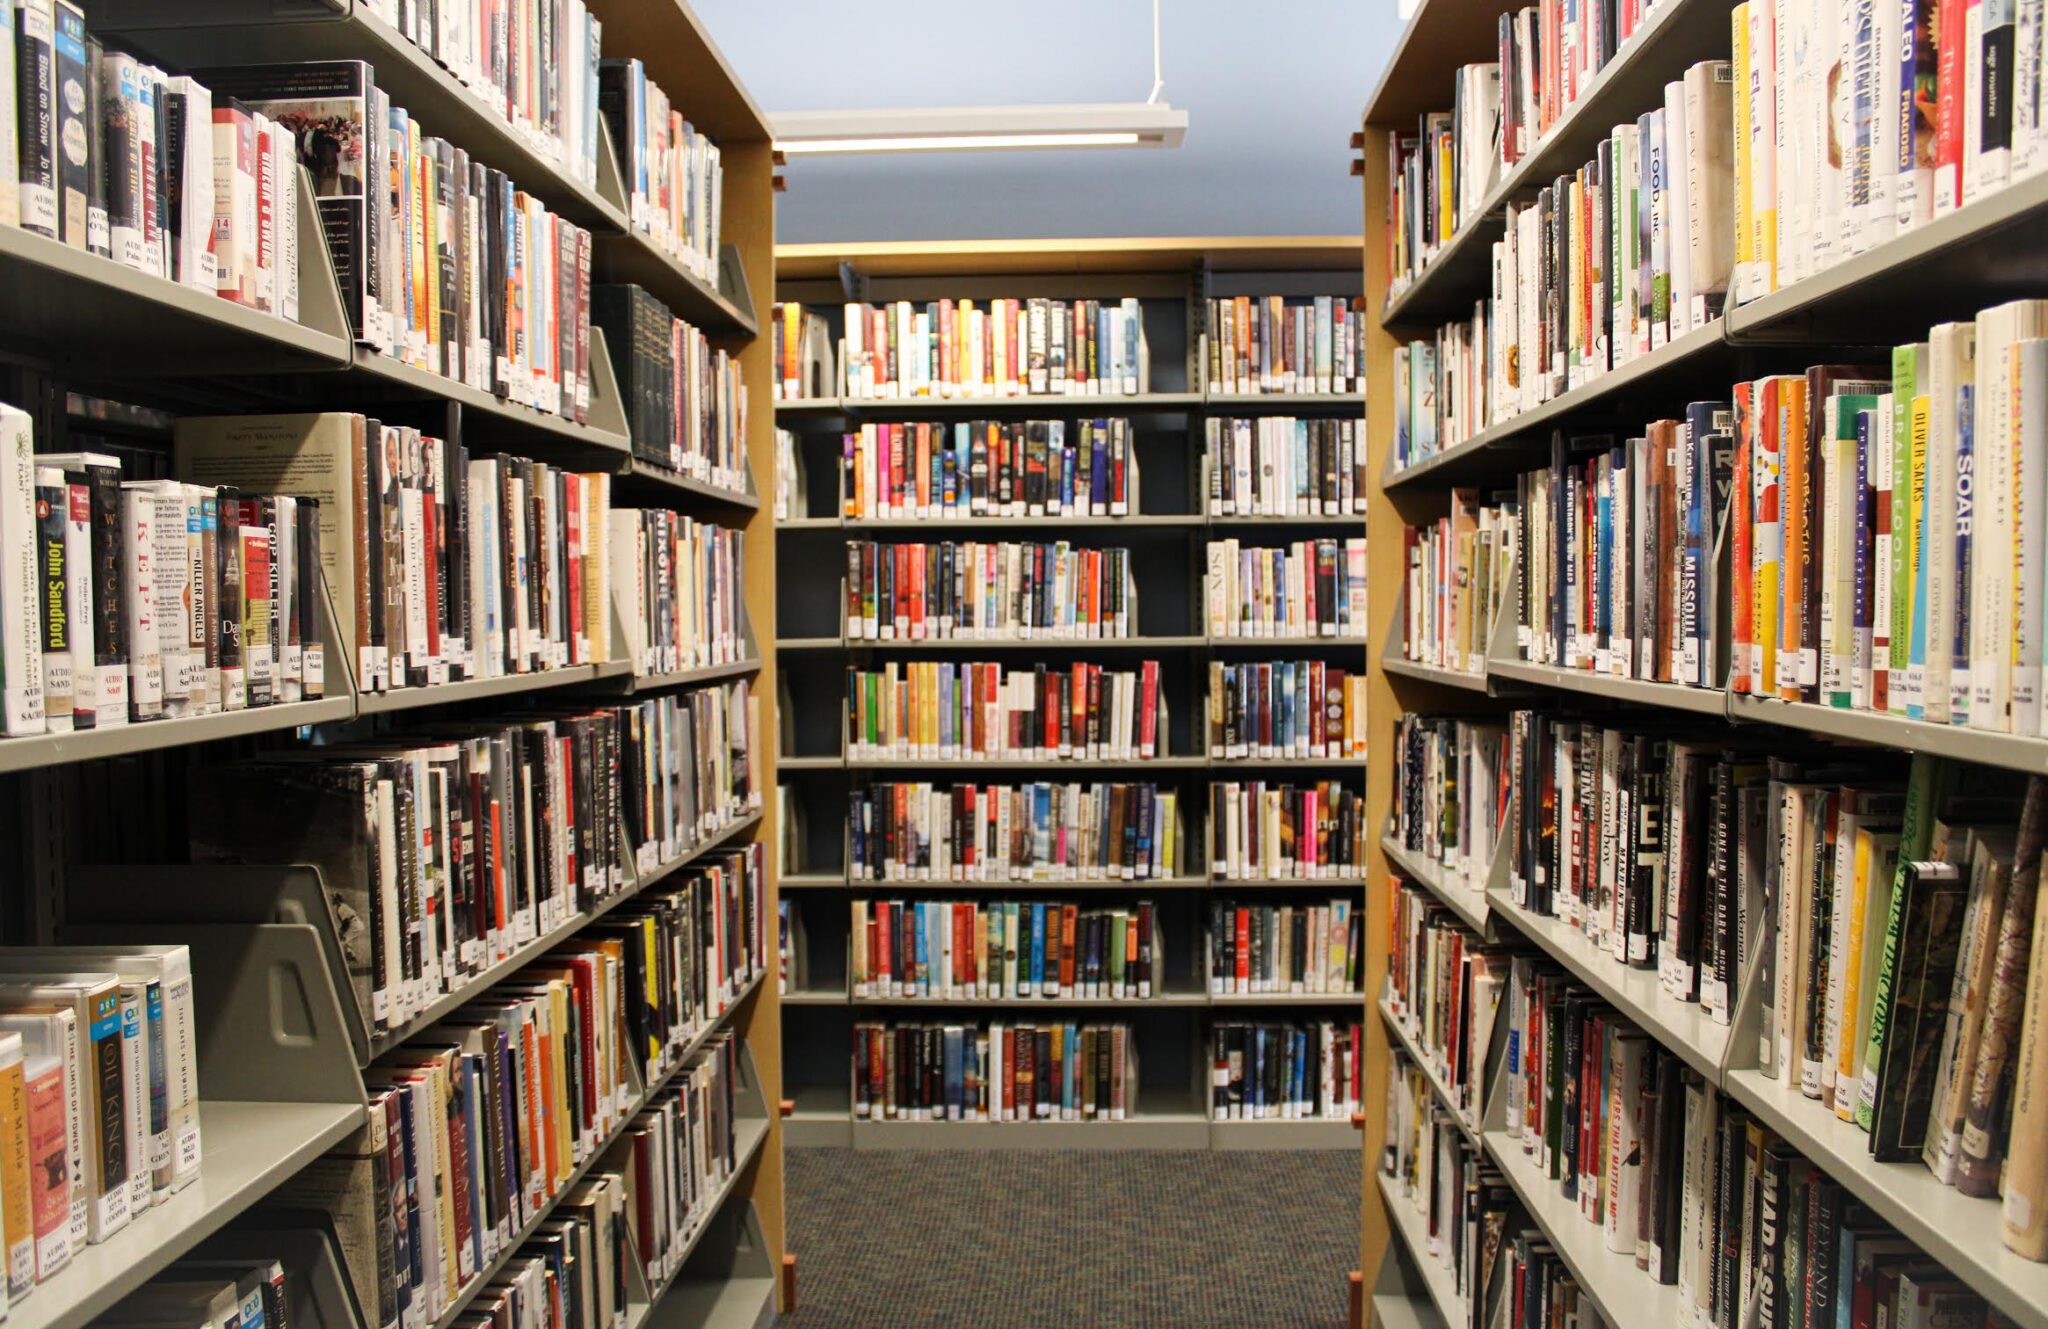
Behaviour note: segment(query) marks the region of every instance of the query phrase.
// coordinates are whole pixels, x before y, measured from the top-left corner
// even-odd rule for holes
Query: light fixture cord
[[[1148,105],[1157,103],[1163,84],[1163,78],[1161,73],[1160,0],[1153,0],[1153,59],[1154,81],[1150,94],[1147,100]]]

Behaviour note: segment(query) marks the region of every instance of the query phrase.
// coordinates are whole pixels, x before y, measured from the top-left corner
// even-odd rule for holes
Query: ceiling
[[[1360,230],[1361,191],[1348,172],[1348,138],[1399,30],[1393,0],[1163,0],[1163,99],[1189,112],[1187,140],[1176,150],[1080,150],[792,160],[779,206],[778,239],[787,242],[1147,235],[1345,234]],[[1040,0],[1028,5],[892,0],[876,6],[812,0],[694,0],[697,12],[759,104],[773,111],[1145,100],[1151,84],[1151,6],[1144,0]]]

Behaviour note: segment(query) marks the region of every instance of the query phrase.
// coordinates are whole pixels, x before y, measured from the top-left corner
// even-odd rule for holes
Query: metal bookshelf
[[[808,479],[806,503],[777,522],[786,567],[777,631],[792,739],[778,767],[807,816],[802,871],[785,877],[809,954],[785,1019],[787,1046],[808,1049],[791,1074],[803,1138],[872,1147],[1110,1148],[1114,1147],[1359,1148],[1349,1121],[1208,1121],[1208,1030],[1214,1020],[1363,1018],[1361,993],[1208,995],[1199,946],[1209,900],[1272,892],[1276,902],[1363,896],[1364,878],[1235,882],[1206,876],[1203,861],[1169,879],[896,883],[848,880],[841,827],[847,790],[857,781],[892,777],[1155,780],[1178,791],[1187,832],[1181,859],[1200,843],[1193,825],[1209,781],[1231,772],[1268,780],[1363,779],[1363,758],[1270,758],[1233,761],[1203,755],[1208,661],[1309,658],[1363,670],[1364,637],[1209,637],[1199,598],[1206,540],[1232,534],[1249,544],[1359,533],[1360,514],[1237,517],[1207,514],[1202,481],[1203,421],[1212,416],[1293,414],[1326,418],[1362,411],[1364,393],[1229,394],[1205,389],[1202,321],[1207,298],[1241,294],[1357,295],[1359,245],[1343,238],[963,242],[786,246],[778,249],[778,295],[816,307],[835,328],[846,300],[930,299],[948,295],[1140,299],[1150,354],[1150,382],[1137,394],[867,398],[833,395],[777,401],[776,425],[793,433]],[[1128,1123],[971,1123],[853,1121],[845,1084],[850,1023],[861,1010],[1027,1010],[1035,1006],[1131,1019],[1147,1071],[1138,1116]],[[850,997],[845,970],[849,902],[856,896],[1154,899],[1169,952],[1167,991],[1145,1001],[1025,998],[1004,1002]],[[1156,656],[1169,713],[1163,756],[1147,760],[847,757],[843,720],[844,671],[854,662],[902,657],[1125,661]],[[815,577],[819,558],[843,565],[843,540],[910,538],[928,529],[963,538],[1059,538],[1133,548],[1140,623],[1130,638],[870,640],[845,637],[841,581]],[[839,514],[836,490],[840,434],[866,420],[1074,417],[1129,416],[1143,485],[1131,516],[852,520]],[[1203,1087],[1186,1117],[1162,1113],[1160,1074]]]
[[[748,620],[775,622],[775,536],[753,480],[774,473],[771,346],[753,330],[774,300],[772,143],[767,123],[683,0],[586,0],[603,27],[605,55],[635,55],[723,154],[725,250],[713,273],[697,275],[631,228],[616,153],[602,124],[595,182],[583,182],[417,46],[349,0],[90,0],[89,29],[175,71],[200,65],[359,59],[373,63],[378,84],[423,123],[593,234],[594,281],[637,281],[740,358],[748,395],[747,474],[732,488],[635,459],[602,332],[592,330],[592,395],[585,424],[532,409],[355,346],[308,182],[300,176],[300,320],[288,322],[14,228],[0,228],[0,311],[6,312],[4,391],[35,415],[38,445],[60,450],[102,422],[64,415],[69,391],[170,413],[386,408],[453,440],[613,474],[615,503],[678,509],[743,530]],[[317,925],[235,916],[245,902],[228,887],[266,869],[217,870],[209,890],[165,891],[151,869],[81,867],[79,791],[115,779],[116,766],[65,768],[325,727],[430,724],[466,704],[575,698],[579,704],[748,676],[767,694],[756,760],[764,791],[776,785],[776,655],[753,644],[733,663],[645,678],[623,660],[389,692],[358,693],[329,633],[326,698],[195,717],[0,741],[0,778],[18,802],[20,891],[0,921],[5,940],[186,941],[194,956],[204,1154],[197,1179],[102,1244],[77,1246],[71,1265],[11,1308],[11,1322],[35,1329],[78,1329],[266,1199],[289,1199],[289,1179],[364,1123],[363,1063],[406,1042],[577,932],[706,854],[756,838],[767,846],[767,909],[775,910],[779,842],[772,810],[742,816],[666,862],[631,871],[627,885],[587,912],[561,921],[400,1028],[373,1030],[332,976],[339,943]],[[763,975],[749,982],[673,1061],[729,1029],[741,1039],[737,1168],[705,1201],[700,1222],[657,1285],[629,1288],[629,1320],[732,1328],[773,1322],[784,1246],[782,1170],[780,984]],[[446,1329],[554,1208],[548,1203],[427,1329]],[[558,1198],[593,1167],[674,1071],[639,1089],[609,1139],[591,1141]],[[342,1296],[337,1280],[309,1271],[309,1296]],[[174,781],[177,761],[121,766]]]
[[[1552,428],[1598,428],[1673,414],[1696,385],[1722,395],[1734,379],[1827,358],[1827,350],[1914,340],[1935,323],[2048,287],[2048,177],[2036,176],[1988,195],[1841,263],[1730,308],[1723,318],[1397,473],[1384,468],[1392,444],[1392,352],[1398,343],[1469,311],[1487,292],[1487,253],[1505,205],[1589,157],[1610,126],[1661,104],[1662,85],[1695,61],[1729,54],[1728,4],[1720,0],[1663,0],[1559,124],[1501,183],[1417,277],[1393,291],[1385,265],[1389,135],[1412,131],[1420,114],[1448,106],[1456,67],[1497,58],[1493,16],[1516,7],[1512,0],[1422,0],[1365,110],[1362,136],[1367,291],[1393,293],[1369,317],[1368,427],[1377,480],[1369,512],[1371,621],[1391,623],[1386,656],[1372,681],[1371,741],[1385,743],[1404,708],[1451,715],[1498,708],[1506,695],[1525,705],[1594,699],[1736,730],[1762,728],[2048,775],[2048,738],[1992,733],[1927,721],[1539,665],[1514,658],[1512,634],[1496,634],[1479,675],[1457,676],[1400,660],[1401,527],[1441,513],[1447,485],[1501,485],[1545,463]],[[1373,869],[1395,871],[1450,904],[1470,926],[1525,938],[1813,1162],[1987,1300],[2031,1329],[2048,1329],[2048,1267],[2008,1252],[1998,1236],[1998,1205],[1943,1186],[1922,1165],[1873,1162],[1868,1135],[1756,1068],[1757,983],[1744,983],[1726,1024],[1664,991],[1654,972],[1631,969],[1596,951],[1574,927],[1516,906],[1500,860],[1491,865],[1484,893],[1447,888],[1440,869],[1383,837]],[[1605,1319],[1614,1323],[1668,1323],[1677,1316],[1677,1295],[1606,1250],[1601,1236],[1506,1133],[1498,1101],[1490,1102],[1480,1142]],[[1373,1307],[1382,1324],[1426,1322],[1425,1305],[1458,1324],[1465,1308],[1431,1296],[1432,1260],[1403,1200],[1383,1186],[1381,1203],[1366,1202],[1361,1267],[1381,1270]],[[1391,781],[1368,779],[1369,812],[1384,817],[1393,803]],[[1367,1080],[1368,1145],[1384,1131],[1382,1100]],[[1389,1018],[1384,1038],[1399,1043],[1407,1031]],[[1395,1258],[1389,1234],[1399,1233],[1409,1254]],[[1368,1063],[1384,1075],[1383,1042]],[[1385,923],[1370,896],[1368,926]]]

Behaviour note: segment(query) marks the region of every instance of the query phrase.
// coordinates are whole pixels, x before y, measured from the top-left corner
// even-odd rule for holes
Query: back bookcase
[[[779,521],[778,641],[785,722],[779,766],[786,805],[801,809],[785,829],[786,935],[799,938],[783,1012],[792,1140],[889,1149],[987,1144],[1023,1148],[1356,1148],[1350,1120],[1211,1121],[1211,1030],[1219,1020],[1358,1022],[1358,994],[1210,997],[1202,948],[1209,904],[1216,897],[1308,903],[1360,899],[1361,878],[1267,884],[1210,882],[1203,834],[1208,783],[1241,770],[1246,778],[1336,779],[1355,789],[1365,766],[1359,759],[1228,763],[1202,755],[1209,661],[1312,658],[1352,672],[1364,667],[1362,639],[1210,641],[1201,595],[1207,541],[1235,535],[1250,545],[1361,534],[1357,516],[1236,519],[1208,517],[1201,488],[1204,421],[1212,416],[1358,417],[1362,394],[1231,396],[1206,392],[1200,363],[1207,300],[1227,296],[1358,296],[1359,246],[1346,238],[1160,239],[828,244],[777,247],[777,294],[824,317],[837,362],[846,304],[966,298],[1139,299],[1151,373],[1138,395],[850,400],[834,394],[776,402],[776,426],[790,434],[805,477],[805,503]],[[848,667],[911,659],[998,660],[1011,667],[1158,660],[1167,713],[1165,758],[1127,763],[961,764],[955,779],[1152,780],[1179,792],[1184,830],[1174,878],[1120,883],[854,883],[847,878],[845,828],[848,790],[877,779],[946,779],[951,772],[907,762],[848,762],[843,738]],[[1165,947],[1165,993],[1151,1001],[962,1003],[854,998],[849,981],[851,903],[858,898],[1152,901]],[[1060,518],[871,523],[842,518],[839,475],[842,435],[866,422],[1111,418],[1129,418],[1141,483],[1133,516],[1080,523]],[[846,640],[842,629],[846,541],[932,538],[1053,540],[1130,548],[1137,587],[1137,627],[1131,639],[1077,642],[867,642]],[[894,1018],[971,1023],[980,1018],[1027,1022],[1040,1019],[1129,1020],[1138,1049],[1139,1108],[1128,1121],[1075,1124],[856,1120],[851,1099],[851,1033],[855,1022]]]

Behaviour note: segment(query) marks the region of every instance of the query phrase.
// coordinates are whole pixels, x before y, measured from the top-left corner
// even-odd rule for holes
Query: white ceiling
[[[1361,223],[1361,191],[1348,169],[1348,138],[1399,30],[1392,0],[1163,0],[1163,99],[1190,113],[1186,142],[1177,150],[1081,150],[792,160],[777,235],[783,241],[1163,235],[1356,233]],[[1151,84],[1151,7],[1147,0],[1040,0],[1027,4],[988,5],[969,0],[892,0],[864,5],[835,0],[694,0],[697,11],[760,105],[768,111],[1145,100]]]

